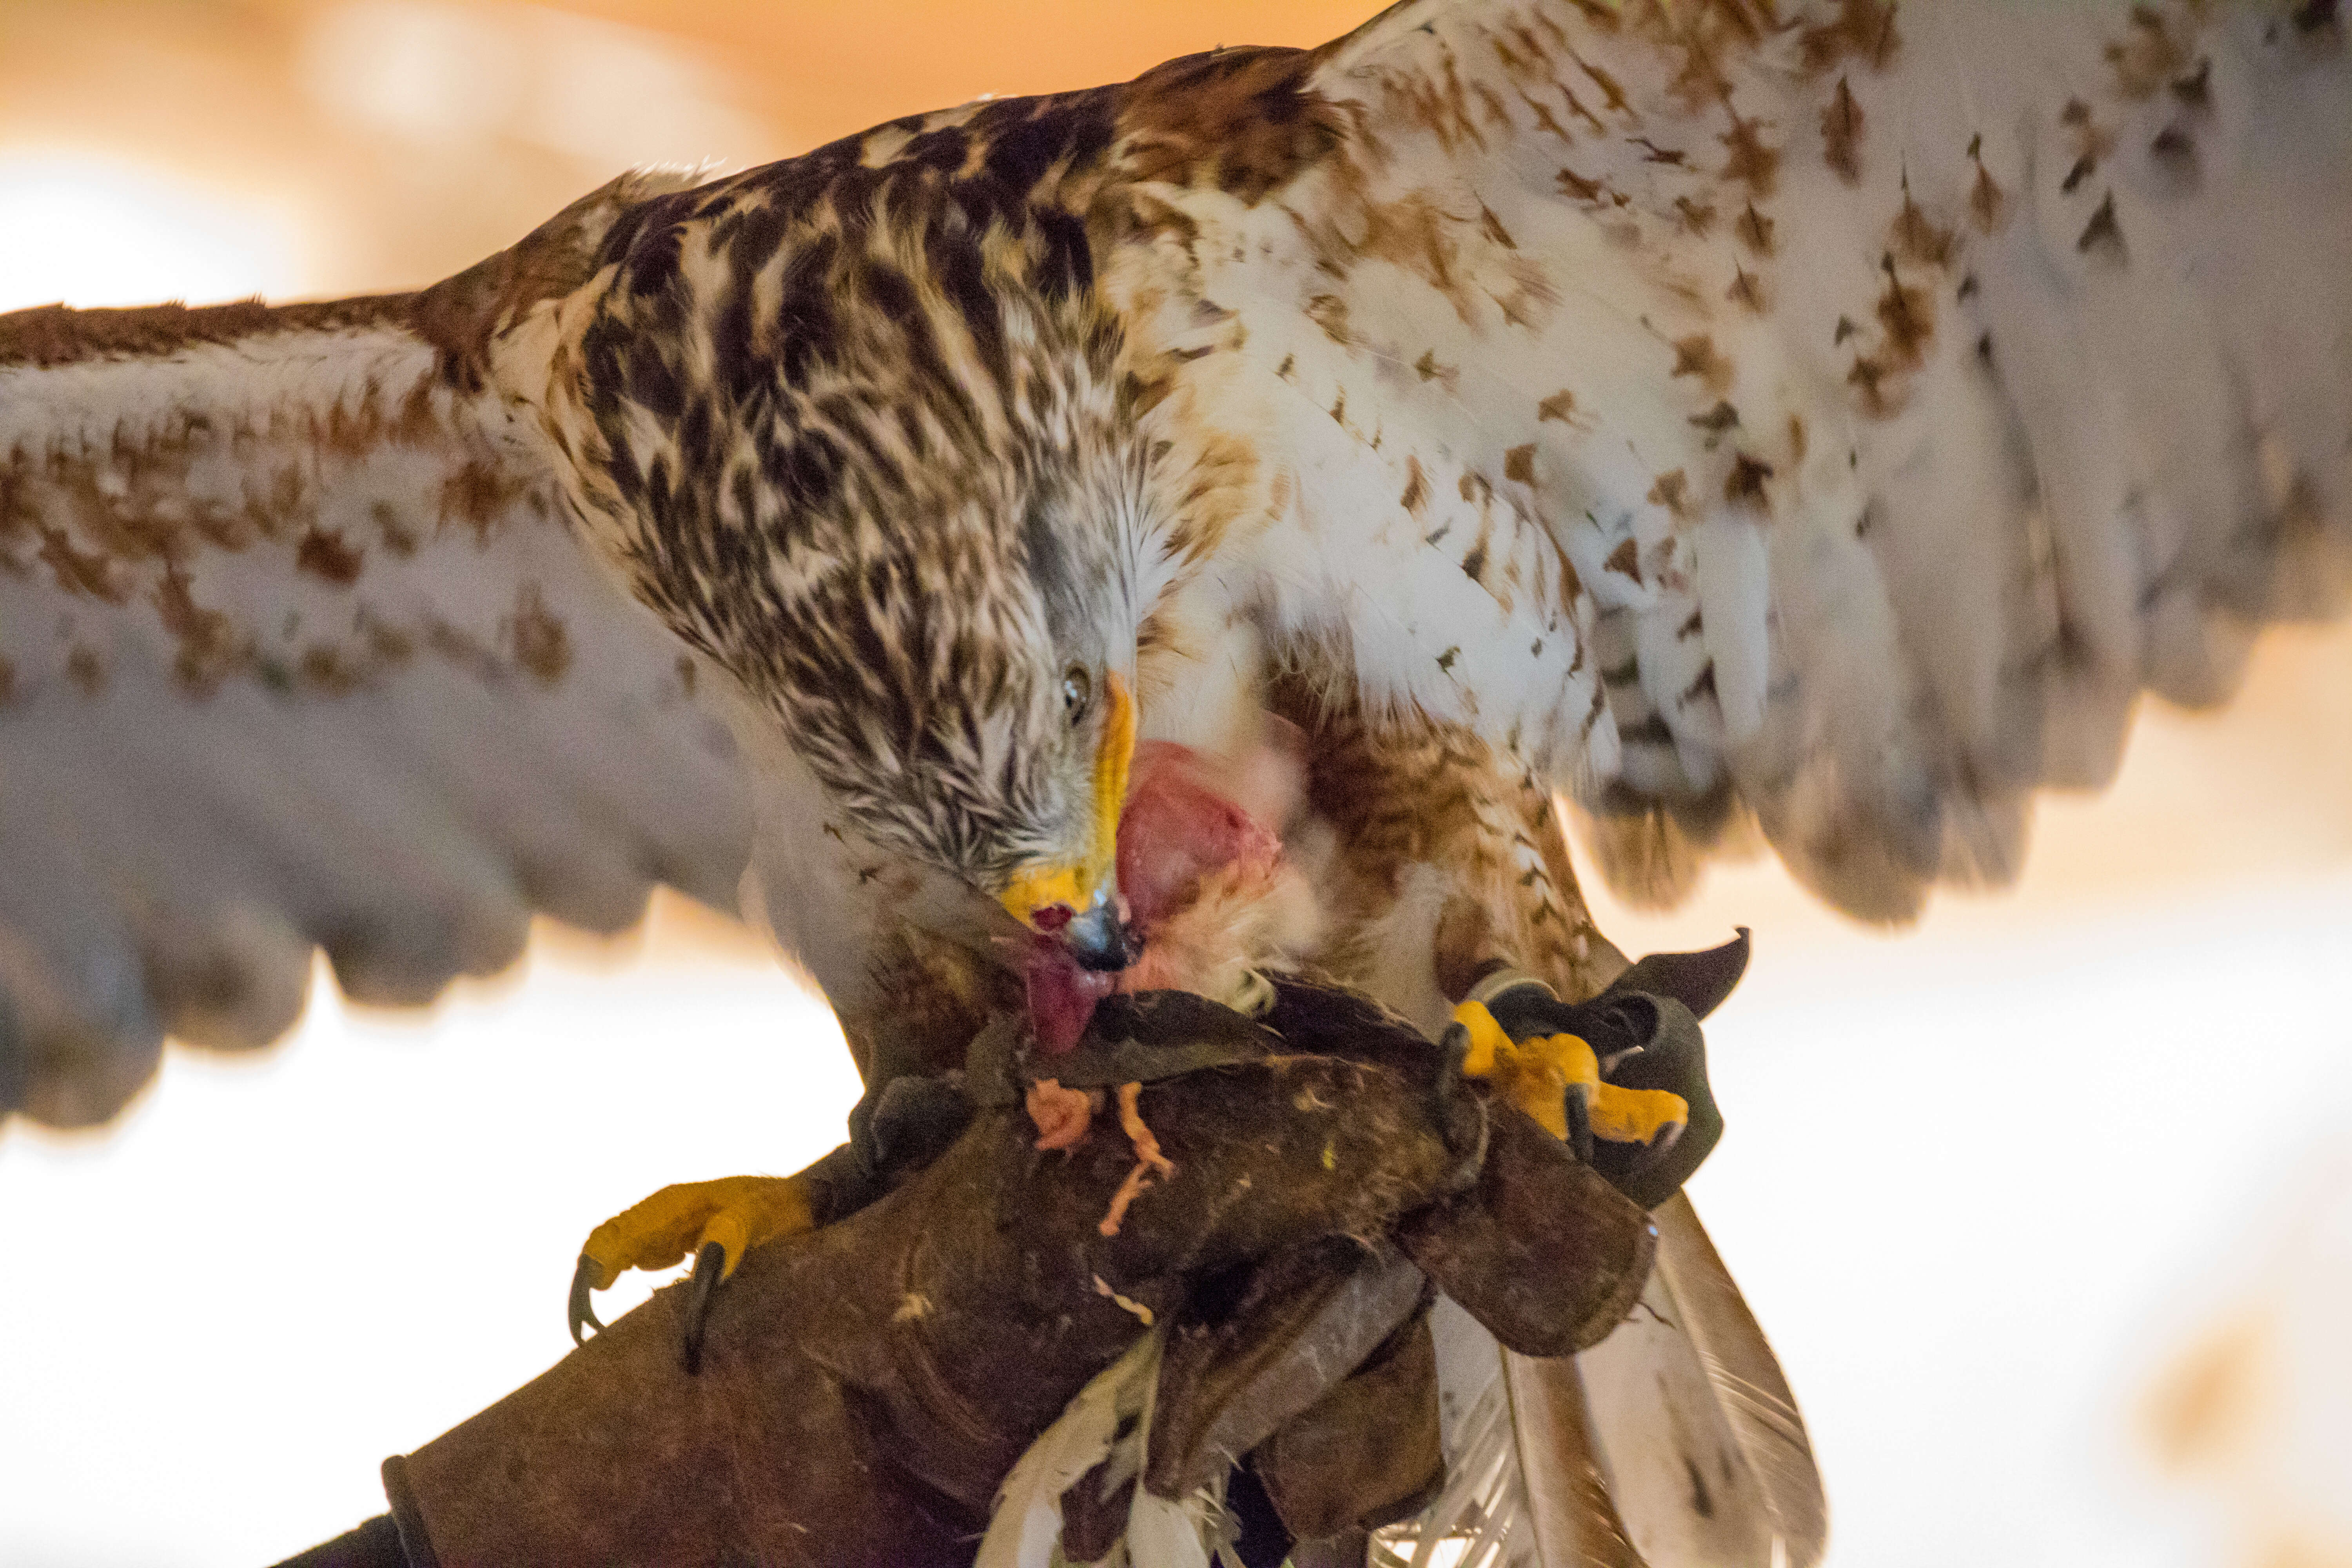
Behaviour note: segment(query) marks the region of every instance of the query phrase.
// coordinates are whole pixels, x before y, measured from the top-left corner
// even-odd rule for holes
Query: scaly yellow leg
[[[1621,1088],[1601,1080],[1597,1058],[1587,1041],[1565,1033],[1515,1043],[1482,1003],[1472,1001],[1456,1007],[1454,1016],[1469,1033],[1469,1048],[1463,1067],[1465,1075],[1496,1079],[1507,1099],[1559,1139],[1568,1137],[1566,1096],[1574,1091],[1583,1100],[1593,1135],[1612,1142],[1650,1143],[1669,1129],[1687,1125],[1690,1109],[1683,1097],[1668,1091]]]
[[[800,1177],[736,1176],[667,1186],[594,1228],[583,1248],[572,1294],[571,1329],[577,1342],[583,1325],[602,1328],[588,1307],[588,1292],[607,1288],[628,1268],[660,1269],[695,1256],[699,1278],[706,1248],[719,1247],[718,1280],[730,1277],[748,1248],[766,1240],[814,1229],[814,1215],[808,1184]]]

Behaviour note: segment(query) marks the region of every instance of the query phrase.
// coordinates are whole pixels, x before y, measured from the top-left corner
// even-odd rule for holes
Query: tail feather
[[[1715,1388],[1722,1412],[1760,1489],[1775,1537],[1785,1550],[1787,1568],[1814,1568],[1825,1552],[1828,1534],[1828,1506],[1805,1426],[1785,1377],[1757,1321],[1709,1240],[1687,1198],[1679,1194],[1653,1212],[1660,1232],[1659,1267],[1682,1310],[1682,1321]]]
[[[1827,1509],[1803,1424],[1770,1348],[1686,1201],[1679,1196],[1654,1211],[1660,1235],[1658,1268],[1635,1310],[1609,1339],[1571,1363],[1510,1357],[1465,1313],[1442,1301],[1432,1321],[1437,1339],[1448,1484],[1418,1519],[1377,1535],[1372,1561],[1381,1568],[1426,1568],[1444,1558],[1465,1568],[1816,1568],[1826,1544]]]

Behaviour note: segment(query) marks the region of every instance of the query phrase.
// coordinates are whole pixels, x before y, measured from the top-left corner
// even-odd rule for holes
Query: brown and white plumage
[[[419,595],[505,589],[472,633],[484,647],[535,630],[507,510],[554,506],[690,647],[716,664],[875,851],[849,883],[921,865],[982,884],[1065,839],[1086,804],[1051,746],[1063,661],[1139,668],[1147,729],[1212,739],[1264,668],[1385,731],[1400,715],[1475,736],[1500,771],[1550,780],[1597,818],[1604,861],[1671,893],[1708,837],[1751,813],[1799,873],[1858,912],[1900,916],[1938,875],[2000,875],[2015,864],[2030,787],[2103,778],[2136,694],[2219,696],[2252,627],[2331,602],[2344,479],[2346,145],[2340,29],[2327,6],[2129,8],[1495,5],[1402,6],[1320,52],[1223,50],[1111,89],[946,110],[702,188],[625,183],[474,274],[402,300],[123,318],[36,311],[10,319],[4,359],[14,721],[67,714],[110,677],[76,619],[146,622],[186,700],[255,680],[328,693],[376,679],[383,657],[305,639],[304,594],[360,629],[410,541],[479,534],[485,571],[421,558]]]
[[[102,1117],[143,1077],[163,1026],[248,1039],[290,1016],[288,966],[321,942],[362,984],[404,995],[505,956],[526,905],[609,921],[652,874],[707,891],[730,884],[749,798],[756,907],[824,986],[869,1062],[907,1008],[890,983],[911,958],[995,952],[1011,882],[1096,852],[1106,710],[1072,690],[1132,679],[1146,733],[1228,748],[1268,705],[1306,731],[1335,963],[1412,1015],[1437,1014],[1439,963],[1501,950],[1582,991],[1617,962],[1577,896],[1552,796],[1566,793],[1613,879],[1671,899],[1719,839],[1760,834],[1812,888],[1864,917],[1907,917],[1935,882],[2010,875],[2036,787],[2104,782],[2138,695],[2218,700],[2263,623],[2336,608],[2352,520],[2352,81],[2333,4],[1410,0],[1320,51],[1220,50],[1111,89],[948,110],[705,186],[623,183],[476,272],[404,300],[125,321],[64,315],[0,318],[0,1096],[55,1121]],[[729,713],[740,764],[705,748],[696,700]]]
[[[731,904],[749,827],[738,763],[671,641],[597,575],[571,536],[547,471],[514,450],[506,414],[461,363],[457,342],[538,287],[496,264],[423,294],[285,310],[27,311],[0,321],[0,1107],[67,1126],[103,1121],[152,1075],[164,1034],[232,1048],[268,1045],[298,1016],[319,947],[352,995],[385,1004],[427,1001],[455,975],[502,969],[519,954],[534,910],[606,931],[633,924],[656,880]],[[549,232],[592,228],[662,181],[631,179],[581,203]]]
[[[2343,565],[2352,318],[2338,256],[2352,226],[2352,125],[2334,8],[1845,5],[1804,8],[1730,5],[1401,6],[1302,68],[1339,144],[1258,203],[1187,186],[1145,260],[1105,269],[1169,350],[1217,349],[1184,370],[1205,422],[1281,430],[1291,505],[1265,546],[1286,624],[1345,631],[1360,686],[1473,727],[1574,790],[1631,874],[1669,879],[1681,847],[1749,811],[1799,876],[1856,913],[1900,918],[1938,877],[2001,877],[2016,865],[2032,787],[2105,781],[2138,692],[2205,702],[2225,693],[2255,625],[2333,605]]]

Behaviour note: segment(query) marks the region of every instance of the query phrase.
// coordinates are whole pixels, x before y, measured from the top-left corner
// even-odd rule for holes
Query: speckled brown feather
[[[533,910],[607,931],[635,921],[656,879],[729,904],[745,849],[741,792],[729,746],[692,701],[694,668],[603,583],[568,533],[553,480],[513,439],[503,410],[468,389],[497,335],[586,276],[595,240],[614,212],[676,181],[645,175],[593,194],[501,258],[419,294],[310,305],[74,312],[54,308],[0,316],[0,1108],[68,1125],[103,1121],[152,1074],[163,1033],[225,1048],[265,1046],[299,1016],[319,946],[351,994],[383,1004],[426,1001],[457,973],[495,971],[519,952]]]

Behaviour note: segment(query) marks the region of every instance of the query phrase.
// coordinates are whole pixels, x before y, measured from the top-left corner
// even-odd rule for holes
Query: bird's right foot
[[[692,1256],[697,1262],[682,1335],[682,1358],[689,1373],[698,1370],[702,1335],[712,1295],[752,1246],[774,1238],[814,1229],[816,1214],[811,1184],[805,1177],[737,1176],[666,1187],[594,1228],[583,1247],[568,1299],[568,1326],[576,1343],[584,1342],[583,1328],[603,1329],[593,1310],[591,1293],[610,1287],[627,1268],[661,1269]]]

